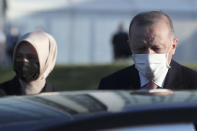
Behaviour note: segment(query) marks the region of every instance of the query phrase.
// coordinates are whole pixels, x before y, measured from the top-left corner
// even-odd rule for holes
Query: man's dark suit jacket
[[[25,95],[23,94],[22,94],[21,87],[19,81],[19,79],[15,76],[14,78],[1,84],[0,85],[0,90],[2,94],[1,94],[2,96],[9,95]],[[54,89],[50,84],[46,82],[45,86],[44,87],[41,91],[42,92],[50,92],[54,91]]]
[[[164,84],[164,88],[176,90],[187,89],[197,89],[197,72],[181,65],[172,60],[170,65],[171,67],[168,71]],[[99,89],[120,89],[118,90],[124,89],[122,90],[129,89],[140,89],[140,82],[139,73],[135,67],[134,65],[132,66],[131,66],[116,72],[102,79],[99,84]]]

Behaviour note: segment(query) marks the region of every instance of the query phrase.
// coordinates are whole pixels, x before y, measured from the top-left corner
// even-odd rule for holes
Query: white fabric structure
[[[58,53],[57,62],[61,64],[76,64],[99,63],[109,63],[113,61],[113,55],[111,43],[111,36],[115,33],[120,22],[124,23],[126,31],[128,31],[130,21],[134,15],[142,11],[157,10],[161,10],[169,14],[173,21],[176,35],[179,39],[179,46],[174,57],[177,61],[186,63],[197,63],[197,58],[194,56],[197,49],[196,41],[197,41],[197,0],[126,0],[57,0],[52,9],[53,1],[51,4],[51,0],[43,0],[43,8],[48,6],[45,3],[49,2],[50,9],[41,10],[41,3],[39,6],[39,11],[31,11],[36,7],[32,4],[38,2],[38,0],[34,0],[29,7],[28,7],[29,1],[26,2],[27,9],[29,8],[29,11],[25,11],[21,8],[17,10],[11,9],[8,14],[10,23],[17,25],[21,29],[22,34],[37,29],[43,29],[54,36],[58,45]],[[19,14],[22,12],[23,16],[18,17],[14,14]],[[22,1],[24,6],[26,0],[17,0],[17,2]],[[11,4],[14,0],[10,0]]]

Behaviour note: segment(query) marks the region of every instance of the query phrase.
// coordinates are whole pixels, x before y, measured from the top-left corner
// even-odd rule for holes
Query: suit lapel
[[[137,69],[136,70],[135,65],[133,65],[132,67],[131,65],[130,71],[128,79],[129,78],[128,82],[129,80],[129,89],[136,89],[134,90],[139,89],[140,89],[140,82],[139,73]]]
[[[181,70],[181,66],[179,64],[172,60],[170,65],[171,67],[168,71],[167,75],[165,79],[164,86],[164,88],[171,89],[181,89],[184,84],[182,79],[183,79]]]

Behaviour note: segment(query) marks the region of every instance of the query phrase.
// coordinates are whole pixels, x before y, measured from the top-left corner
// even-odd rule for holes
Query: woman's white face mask
[[[168,58],[170,50],[171,50],[172,44],[171,45],[170,49],[167,53],[163,54],[133,54],[133,61],[134,59],[136,69],[144,75],[147,79],[155,81],[164,73],[167,72],[170,67],[168,63]]]

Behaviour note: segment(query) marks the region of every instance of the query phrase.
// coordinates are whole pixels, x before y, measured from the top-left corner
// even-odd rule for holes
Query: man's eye
[[[155,47],[151,48],[155,51],[159,51],[161,49],[157,47]]]

